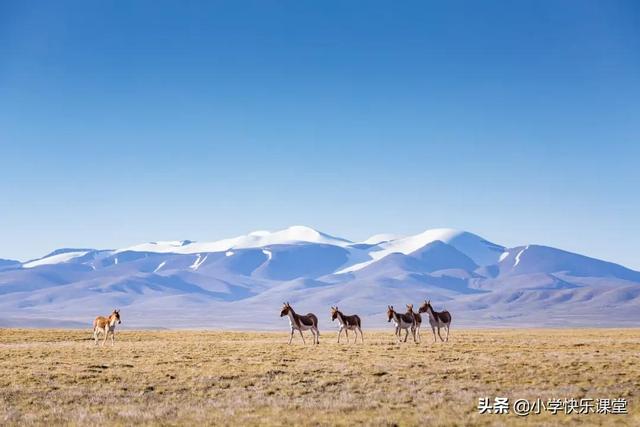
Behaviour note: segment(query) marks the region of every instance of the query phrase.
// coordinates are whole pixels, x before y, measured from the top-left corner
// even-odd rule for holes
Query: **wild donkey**
[[[414,326],[412,326],[411,330],[414,338],[414,342],[420,342],[421,340],[420,334],[420,330],[422,319],[421,315],[418,313],[413,312],[413,304],[408,304],[406,305],[407,309],[407,314],[410,314],[414,319]]]
[[[291,333],[289,341],[289,344],[291,344],[295,329],[298,330],[302,339],[304,344],[307,344],[301,331],[311,330],[314,340],[314,344],[319,344],[318,318],[312,313],[308,313],[307,315],[300,315],[296,314],[288,302],[284,303],[280,315],[280,317],[288,316],[290,321]]]
[[[104,346],[110,333],[111,334],[112,346],[114,345],[114,337],[116,321],[119,325],[121,322],[119,311],[118,309],[114,309],[112,313],[108,317],[100,316],[96,317],[93,323],[94,336],[95,344],[98,345],[98,336],[100,332],[104,333],[104,339],[102,345]]]
[[[427,312],[429,316],[429,320],[432,330],[434,337],[434,342],[438,341],[437,340],[435,332],[435,328],[438,327],[438,335],[442,341],[445,341],[442,337],[440,333],[440,328],[445,326],[447,331],[446,342],[448,339],[450,326],[452,318],[450,313],[447,311],[438,312],[434,311],[429,301],[425,300],[419,309],[419,313]]]
[[[355,337],[354,343],[357,342],[357,332],[359,330],[362,342],[364,342],[361,327],[361,321],[358,315],[345,316],[337,307],[331,307],[331,313],[332,321],[338,320],[340,324],[340,328],[338,336],[338,344],[340,341],[340,335],[344,329],[346,337],[348,343],[349,343],[348,330],[354,331]]]
[[[395,334],[400,342],[401,340],[401,330],[404,329],[406,333],[405,334],[404,342],[406,343],[409,331],[409,327],[413,329],[415,324],[415,320],[413,316],[409,314],[403,314],[399,313],[394,310],[393,306],[388,306],[387,314],[388,322],[394,321],[395,327]],[[415,340],[415,334],[414,336],[414,342]]]

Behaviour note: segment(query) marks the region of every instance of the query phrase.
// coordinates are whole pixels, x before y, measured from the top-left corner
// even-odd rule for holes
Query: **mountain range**
[[[413,236],[376,235],[362,242],[354,242],[303,226],[293,226],[278,232],[258,231],[234,238],[212,242],[176,241],[151,242],[120,249],[65,248],[26,262],[0,259],[0,327],[89,327],[95,315],[107,315],[115,307],[120,308],[124,326],[132,328],[183,328],[288,329],[288,321],[279,317],[281,304],[288,300],[298,313],[315,312],[319,317],[321,330],[336,329],[329,319],[329,307],[336,304],[346,314],[360,314],[364,327],[390,328],[385,315],[388,304],[402,311],[407,303],[417,305],[430,298],[436,310],[445,308],[453,314],[452,327],[529,327],[640,326],[640,272],[612,263],[546,246],[533,244],[507,248],[469,232],[450,229],[431,229]]]

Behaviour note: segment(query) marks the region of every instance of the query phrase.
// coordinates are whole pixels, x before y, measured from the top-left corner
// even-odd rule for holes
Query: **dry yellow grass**
[[[452,330],[451,342],[434,344],[425,331],[421,345],[395,343],[391,331],[365,332],[365,344],[335,344],[335,333],[323,332],[320,346],[302,345],[297,336],[291,346],[286,345],[288,334],[252,332],[130,331],[117,333],[116,347],[95,348],[88,331],[0,329],[0,425],[38,424],[109,425],[153,424],[176,425],[215,424],[319,425],[567,425],[579,424],[608,425],[640,425],[640,329],[538,330]],[[548,413],[521,418],[514,415],[480,415],[477,410],[479,396],[537,399],[560,398],[627,398],[629,415],[552,415]]]

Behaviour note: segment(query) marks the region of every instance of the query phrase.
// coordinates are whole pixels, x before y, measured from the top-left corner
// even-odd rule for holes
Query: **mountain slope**
[[[0,259],[0,271],[5,270],[16,268],[18,268],[22,265],[19,261],[4,259]]]
[[[614,277],[625,280],[640,281],[640,273],[615,264],[549,247],[537,245],[528,245],[528,246],[512,248],[499,264],[501,273],[510,275],[525,274],[540,272],[565,272],[574,276]]]

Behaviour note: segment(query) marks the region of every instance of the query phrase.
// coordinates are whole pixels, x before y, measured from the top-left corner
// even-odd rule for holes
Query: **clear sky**
[[[541,243],[640,268],[640,3],[636,1],[471,1],[467,2],[281,1],[227,2],[123,1],[32,2],[0,1],[0,258],[32,259],[60,247],[115,248],[152,240],[213,240],[261,229],[276,229],[299,223],[355,240],[380,232],[412,233],[443,226],[468,230],[503,245]]]

